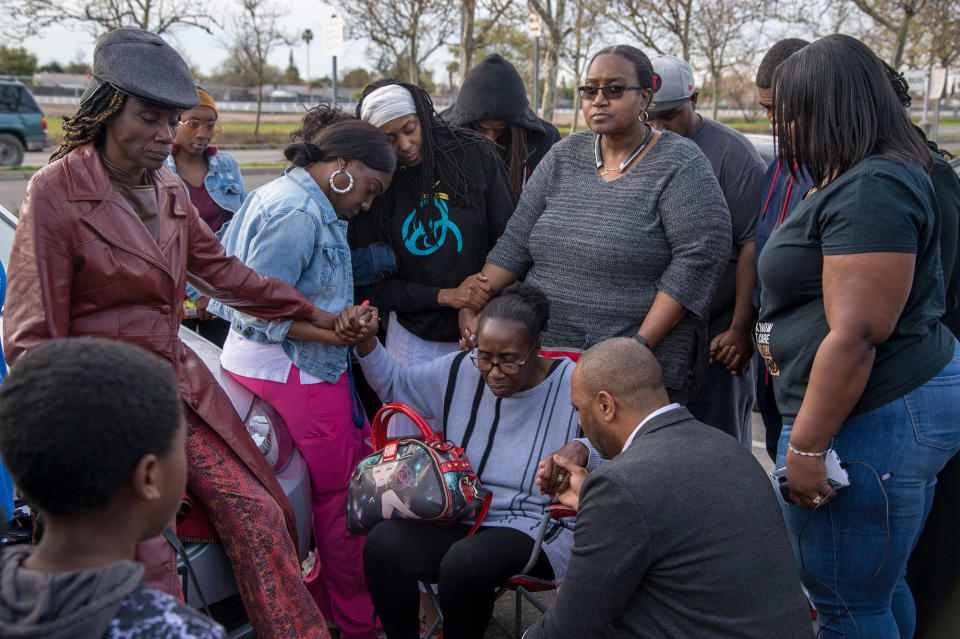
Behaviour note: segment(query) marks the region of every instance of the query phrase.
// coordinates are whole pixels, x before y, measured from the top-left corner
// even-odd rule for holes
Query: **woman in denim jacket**
[[[219,236],[222,228],[240,208],[247,197],[238,163],[231,155],[219,151],[211,142],[221,128],[217,123],[218,115],[213,97],[202,88],[197,88],[201,100],[197,106],[182,113],[171,155],[164,164],[182,179],[193,204],[198,210],[200,217]],[[184,320],[184,324],[222,347],[230,324],[206,311],[210,298],[200,296],[188,285],[187,293],[196,308],[196,317]]]
[[[317,562],[305,581],[319,607],[336,621],[343,639],[370,637],[374,632],[373,609],[363,577],[362,550],[363,538],[349,535],[344,522],[349,477],[363,455],[362,446],[371,433],[361,410],[355,407],[347,366],[347,343],[330,330],[317,329],[304,322],[265,322],[232,310],[213,300],[209,310],[230,320],[232,326],[220,362],[239,382],[279,410],[309,468],[312,482],[313,529],[317,545]],[[290,145],[284,153],[293,165],[282,176],[258,189],[242,206],[222,238],[228,254],[236,255],[253,269],[290,283],[320,308],[336,313],[353,304],[353,281],[346,222],[368,208],[391,184],[396,159],[389,138],[375,127],[321,105],[321,127],[310,138]]]

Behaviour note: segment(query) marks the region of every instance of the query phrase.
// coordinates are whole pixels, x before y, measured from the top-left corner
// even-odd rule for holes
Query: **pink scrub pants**
[[[371,435],[369,423],[358,429],[352,422],[349,377],[345,372],[336,383],[300,384],[300,370],[292,363],[287,383],[259,380],[230,373],[246,388],[272,405],[282,416],[297,447],[309,468],[312,486],[313,533],[316,542],[315,565],[304,581],[324,617],[336,621],[342,639],[370,639],[377,631],[372,603],[365,583],[362,557],[364,538],[352,535],[347,530],[345,520],[347,494],[350,477],[360,459],[371,451],[365,442]]]

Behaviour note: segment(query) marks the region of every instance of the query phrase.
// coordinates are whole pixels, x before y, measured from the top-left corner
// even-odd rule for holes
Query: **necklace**
[[[642,142],[638,146],[618,167],[619,172],[623,174],[625,170],[645,149],[653,136],[653,128],[648,125],[648,131]],[[597,135],[595,139],[594,149],[595,153],[596,168],[600,171],[600,176],[604,176],[615,170],[605,165],[603,158],[601,144],[602,135]]]

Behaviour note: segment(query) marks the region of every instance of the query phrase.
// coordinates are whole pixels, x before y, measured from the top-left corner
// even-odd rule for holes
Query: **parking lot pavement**
[[[0,173],[0,204],[11,211],[16,211],[22,203],[30,176],[30,172],[11,171]],[[242,169],[245,187],[248,192],[280,175],[284,167],[276,166],[268,167],[250,167]],[[283,160],[280,149],[263,149],[238,151],[234,154],[240,163],[269,162],[275,162]],[[24,166],[35,167],[45,165],[50,154],[49,150],[43,153],[35,152],[25,154]]]

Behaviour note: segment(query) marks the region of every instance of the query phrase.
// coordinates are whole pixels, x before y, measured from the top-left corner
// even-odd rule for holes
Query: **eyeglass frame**
[[[639,85],[632,85],[610,84],[612,85],[597,86],[583,85],[578,87],[577,90],[580,96],[581,100],[588,100],[593,101],[601,92],[607,100],[614,100],[622,98],[627,90],[641,90],[649,88]],[[612,97],[607,90],[620,89],[620,94]],[[588,97],[583,94],[586,91],[596,92],[592,97]]]
[[[522,360],[518,362],[504,362],[489,360],[481,360],[478,356],[479,349],[476,347],[471,351],[469,356],[472,362],[479,371],[488,373],[492,371],[494,367],[498,368],[502,374],[509,376],[517,375],[533,353],[538,349],[540,345],[539,340],[537,340],[527,354],[525,354]],[[510,366],[516,365],[518,367],[516,371],[511,373],[506,371],[502,368],[503,365]],[[490,368],[485,371],[479,367],[481,361],[490,362]]]
[[[194,118],[187,120],[181,120],[177,123],[186,127],[193,132],[202,128],[211,138],[223,131],[222,125],[215,121],[206,123]],[[191,121],[197,123],[196,127],[190,126]]]

